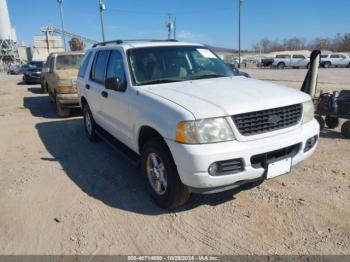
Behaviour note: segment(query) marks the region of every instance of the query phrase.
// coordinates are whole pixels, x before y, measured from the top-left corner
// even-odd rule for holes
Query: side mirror
[[[119,77],[113,77],[111,78],[107,78],[105,81],[105,85],[106,89],[113,90],[119,92],[124,92],[126,90],[126,86],[125,82],[121,81]]]

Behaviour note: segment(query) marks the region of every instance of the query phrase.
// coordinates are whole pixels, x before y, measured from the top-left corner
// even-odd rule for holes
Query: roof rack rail
[[[114,40],[102,42],[97,43],[92,46],[94,48],[98,46],[105,46],[109,44],[120,44],[130,42],[177,42],[177,40],[175,39],[168,39],[164,40],[160,39],[131,39],[129,40]]]

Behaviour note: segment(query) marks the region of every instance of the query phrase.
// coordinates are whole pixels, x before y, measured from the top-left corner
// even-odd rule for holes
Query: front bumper
[[[254,168],[251,163],[251,157],[257,155],[287,147],[300,143],[301,145],[299,150],[292,159],[292,167],[307,158],[314,152],[316,145],[308,151],[304,152],[306,141],[310,138],[319,135],[319,124],[315,119],[310,122],[301,126],[297,129],[286,133],[270,137],[246,142],[236,141],[209,144],[195,145],[190,145],[182,144],[172,140],[166,140],[175,161],[182,183],[192,188],[194,192],[198,191],[205,192],[217,192],[232,188],[245,182],[247,182],[264,179],[265,168],[260,167]],[[213,176],[209,175],[208,170],[209,165],[215,162],[233,159],[242,158],[245,165],[243,171],[238,173],[219,176]]]
[[[25,82],[32,83],[41,83],[41,77],[39,76],[34,76],[26,75],[27,74],[23,75],[23,79]]]
[[[67,107],[79,107],[79,101],[77,92],[72,94],[56,94],[57,100],[59,103]]]

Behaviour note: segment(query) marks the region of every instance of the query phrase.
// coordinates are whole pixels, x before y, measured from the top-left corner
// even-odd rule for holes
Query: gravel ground
[[[256,187],[247,187],[212,195],[193,195],[189,203],[182,208],[171,212],[160,209],[150,200],[138,170],[119,153],[105,143],[91,144],[85,137],[79,112],[73,117],[66,119],[57,118],[54,106],[46,95],[41,95],[38,85],[19,85],[20,76],[0,76],[0,254],[245,254],[350,254],[350,140],[344,140],[336,129],[322,132],[318,148],[313,156],[297,167],[289,174],[267,181]],[[294,87],[300,87],[306,70],[252,70],[247,70],[253,77],[274,81]],[[320,88],[327,90],[350,88],[350,69],[330,69],[320,71]]]

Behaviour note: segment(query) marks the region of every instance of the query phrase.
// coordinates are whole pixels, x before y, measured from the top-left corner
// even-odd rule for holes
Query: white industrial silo
[[[0,40],[11,40],[16,37],[13,36],[12,28],[9,15],[7,4],[6,0],[0,0]]]
[[[17,40],[16,31],[15,27],[12,27],[11,34],[11,40],[16,43],[17,43]]]
[[[18,55],[18,51],[16,43],[17,41],[16,33],[14,28],[12,28],[6,0],[0,0],[0,62],[10,64],[8,63],[19,62],[20,60]]]

